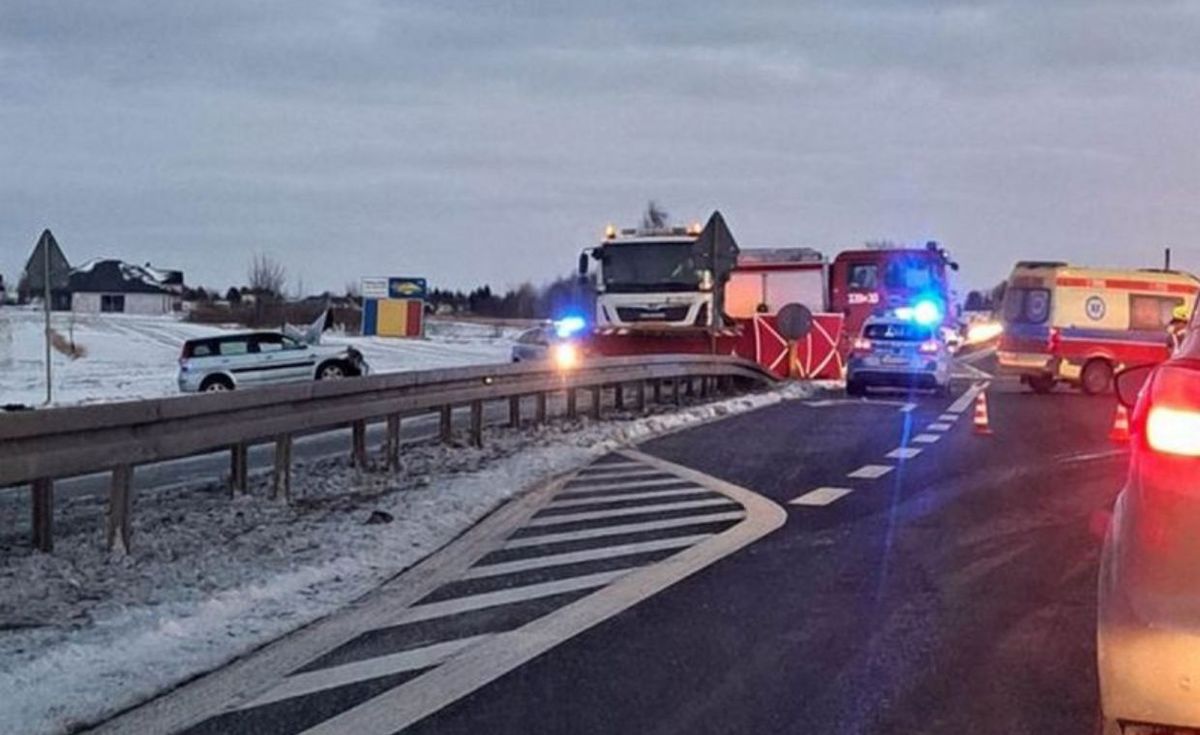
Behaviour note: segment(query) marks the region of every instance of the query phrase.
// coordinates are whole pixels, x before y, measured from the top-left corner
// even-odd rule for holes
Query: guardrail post
[[[246,493],[248,488],[248,446],[244,443],[238,443],[231,447],[230,491],[234,496]]]
[[[547,422],[547,394],[544,392],[539,392],[536,397],[536,420],[539,424]]]
[[[702,398],[708,398],[710,391],[710,376],[705,376],[701,378],[700,389],[700,394]]]
[[[367,463],[366,434],[366,425],[364,420],[352,421],[352,444],[351,457],[353,466],[360,468],[364,468]]]
[[[521,396],[511,396],[509,399],[509,426],[513,428],[519,428],[521,421],[520,415],[521,411]]]
[[[577,418],[577,401],[576,388],[567,388],[566,394],[567,404],[566,410],[567,412],[567,418],[572,419]]]
[[[284,434],[277,438],[274,451],[274,470],[271,496],[272,500],[277,500],[282,492],[283,497],[286,502],[291,502],[291,491],[290,478],[292,439],[291,434]]]
[[[653,382],[653,401],[657,404],[662,402],[662,381],[656,378]]]
[[[590,390],[590,411],[591,417],[595,420],[601,419],[602,399],[602,386],[593,386]]]
[[[112,472],[106,530],[106,547],[108,551],[126,555],[130,549],[131,531],[130,527],[131,489],[133,470],[131,465],[118,465]]]
[[[389,469],[395,471],[399,469],[400,459],[401,421],[401,416],[397,414],[387,417],[387,431],[385,452]]]
[[[685,395],[690,398],[695,396],[695,390],[694,381],[692,377],[688,377],[685,386],[686,390]]]
[[[52,527],[53,523],[53,480],[48,478],[36,479],[31,485],[32,525],[32,547],[39,551],[48,553],[53,550]]]
[[[679,378],[672,379],[672,399],[675,406],[681,405],[681,395],[680,384],[681,382]]]
[[[644,380],[639,380],[636,385],[636,406],[639,413],[645,413],[647,408],[646,393],[646,384]]]
[[[616,410],[624,410],[624,384],[619,383],[614,386],[614,406]]]
[[[482,428],[483,404],[481,400],[476,400],[471,402],[470,409],[470,425],[471,443],[474,447],[479,448],[483,447],[482,432]]]
[[[451,443],[453,436],[452,411],[452,406],[447,405],[440,408],[440,428],[439,435],[442,443]]]

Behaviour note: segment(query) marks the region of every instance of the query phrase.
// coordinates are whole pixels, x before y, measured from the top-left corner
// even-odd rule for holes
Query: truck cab
[[[686,227],[617,230],[611,226],[606,229],[605,238],[598,246],[584,251],[580,258],[580,277],[587,278],[591,261],[597,262],[595,285],[596,291],[595,326],[598,332],[624,333],[684,329],[706,329],[712,325],[714,279],[711,272],[697,266],[694,246],[701,231],[699,224]]]

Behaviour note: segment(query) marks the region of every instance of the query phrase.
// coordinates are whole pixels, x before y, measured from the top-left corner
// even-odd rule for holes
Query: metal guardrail
[[[602,390],[613,389],[615,407],[624,408],[626,389],[632,387],[637,408],[645,409],[648,387],[657,402],[668,384],[677,403],[682,392],[693,393],[698,380],[700,394],[729,389],[732,382],[773,383],[777,378],[759,364],[739,358],[707,355],[657,355],[593,359],[575,370],[561,371],[548,364],[493,365],[387,374],[342,381],[299,383],[251,390],[0,414],[0,487],[31,485],[33,545],[44,552],[52,550],[53,482],[58,479],[101,472],[112,472],[106,540],[110,549],[127,550],[130,541],[129,524],[131,483],[135,466],[226,450],[230,450],[230,485],[234,494],[246,492],[248,477],[247,449],[253,444],[274,443],[276,455],[271,497],[289,499],[292,437],[352,427],[352,457],[359,466],[367,463],[366,424],[387,421],[384,451],[391,468],[399,465],[401,418],[440,412],[442,440],[452,437],[452,412],[455,407],[470,406],[470,442],[482,446],[483,403],[508,399],[510,426],[521,423],[521,397],[536,396],[536,421],[546,420],[548,394],[565,392],[567,416],[575,416],[579,389],[591,390],[591,414],[600,417]]]

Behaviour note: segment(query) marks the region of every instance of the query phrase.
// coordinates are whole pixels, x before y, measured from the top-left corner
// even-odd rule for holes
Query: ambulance
[[[1200,290],[1200,280],[1188,273],[1160,270],[1118,270],[1077,267],[1061,262],[1022,262],[1017,263],[1007,283],[1001,314],[1003,329],[997,355],[1001,374],[1016,375],[1037,393],[1049,392],[1057,382],[1080,388],[1088,394],[1109,392],[1115,372],[1126,366],[1161,362],[1169,357],[1171,341],[1167,328],[1177,310],[1183,307],[1190,316]]]

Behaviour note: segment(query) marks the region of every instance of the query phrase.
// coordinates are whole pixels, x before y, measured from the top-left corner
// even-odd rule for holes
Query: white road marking
[[[546,508],[562,508],[582,506],[611,502],[648,499],[690,495],[709,492],[705,488],[698,486],[684,488],[608,495],[575,499],[555,500],[548,504]]]
[[[938,417],[938,421],[945,422],[953,422],[957,420],[962,415],[957,413],[944,413]]]
[[[898,411],[904,413],[909,413],[916,409],[918,404],[914,403],[905,403]]]
[[[670,503],[664,503],[626,508],[539,517],[532,518],[525,526],[527,528],[540,527],[634,515],[641,515],[667,511],[682,510],[727,505],[732,505],[732,501],[725,497]]]
[[[621,462],[611,462],[591,465],[581,470],[576,474],[579,476],[588,476],[592,475],[622,472],[642,471],[651,469],[640,463],[623,461]]]
[[[1104,451],[1069,455],[1058,458],[1058,463],[1069,463],[1113,457],[1126,454],[1128,449],[1113,449]]]
[[[946,422],[936,422],[929,424],[926,428],[927,430],[932,431],[942,432],[950,430],[952,427],[952,423]]]
[[[746,515],[742,510],[652,521],[577,530],[569,532],[553,533],[523,537],[509,540],[500,548],[507,549],[524,548],[549,544],[668,529],[707,523],[741,520]]]
[[[558,495],[565,496],[577,493],[626,489],[634,487],[641,488],[650,488],[683,482],[679,477],[648,480],[616,481],[611,484],[584,485],[574,486],[569,485]]]
[[[890,400],[873,398],[869,400],[857,399],[833,399],[813,400],[803,401],[804,405],[818,408],[848,405],[855,406],[896,406],[902,408],[910,404],[904,401]]]
[[[825,487],[819,487],[796,498],[788,502],[793,505],[813,506],[825,506],[852,492],[851,488]]]
[[[957,363],[952,371],[952,377],[989,380],[995,378],[992,374],[972,365],[964,363]]]
[[[410,607],[398,619],[397,624],[405,624],[444,617],[470,611],[519,602],[602,586],[639,567],[635,565],[630,567],[529,585],[449,599]]]
[[[923,451],[921,448],[907,447],[899,447],[884,455],[888,458],[893,459],[911,459],[916,457]]]
[[[707,533],[602,547],[573,552],[541,556],[474,567],[459,579],[474,579],[590,561],[685,547],[690,546],[713,536]]]
[[[646,455],[625,450],[624,455],[661,466],[728,496],[747,509],[746,520],[730,529],[658,563],[634,571],[610,585],[511,632],[501,634],[450,659],[437,668],[339,714],[305,731],[302,735],[338,735],[349,732],[359,735],[390,735],[421,720],[558,645],[625,610],[774,531],[785,523],[788,515],[780,506],[754,493]]]
[[[931,444],[935,443],[941,439],[941,435],[937,434],[931,434],[923,433],[915,436],[910,440],[914,443],[923,444]]]
[[[240,706],[240,709],[248,709],[357,682],[408,671],[418,670],[442,663],[445,659],[470,646],[490,638],[492,634],[484,634],[466,638],[438,643],[422,647],[318,670],[291,675],[283,679],[281,683],[256,699]]]
[[[877,479],[887,474],[893,469],[893,465],[866,465],[848,474],[847,477],[858,479]]]
[[[988,383],[984,382],[979,382],[974,384],[969,388],[945,410],[949,413],[959,414],[966,410],[972,403],[978,394],[987,388]]]

